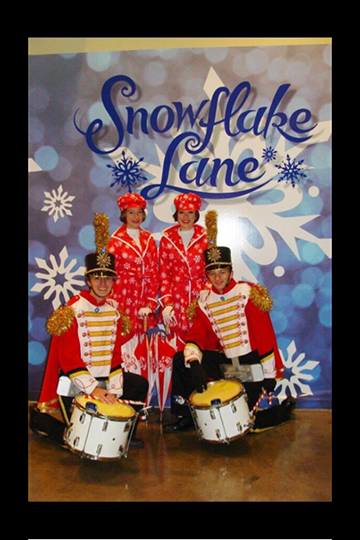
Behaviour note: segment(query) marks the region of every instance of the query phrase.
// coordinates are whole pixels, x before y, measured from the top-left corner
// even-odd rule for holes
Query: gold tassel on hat
[[[96,213],[94,218],[95,238],[96,251],[99,253],[106,250],[109,240],[109,219],[107,215],[102,213]]]
[[[217,235],[218,231],[217,224],[217,219],[218,215],[215,210],[209,210],[205,215],[205,223],[207,231],[207,236],[209,244],[208,253],[209,259],[214,263],[220,259],[221,255],[219,249],[217,249]]]
[[[217,224],[217,219],[218,213],[214,210],[209,210],[205,215],[205,224],[207,231],[207,236],[210,246],[216,246],[217,244],[217,235],[218,231]]]

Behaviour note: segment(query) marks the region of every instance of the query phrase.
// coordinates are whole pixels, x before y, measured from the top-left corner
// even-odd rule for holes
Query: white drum
[[[103,461],[119,460],[122,456],[126,457],[132,433],[138,414],[130,405],[118,402],[112,405],[103,403],[90,396],[83,394],[78,394],[73,401],[73,408],[69,427],[65,430],[64,439],[65,443],[71,451],[82,457],[94,460]]]
[[[247,402],[247,395],[243,386],[238,380],[220,380],[207,383],[207,389],[202,393],[193,392],[189,399],[189,405],[199,438],[210,442],[221,443],[227,443],[242,436],[249,431],[254,421],[249,409]]]

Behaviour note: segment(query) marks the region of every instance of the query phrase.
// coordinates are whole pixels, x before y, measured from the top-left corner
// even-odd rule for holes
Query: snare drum
[[[124,456],[126,457],[132,433],[138,414],[130,405],[121,403],[107,404],[101,402],[90,396],[83,394],[78,394],[74,399],[72,404],[73,408],[69,427],[65,430],[64,439],[65,443],[71,451],[83,457],[100,461],[106,461],[117,460]]]
[[[203,439],[210,442],[227,443],[242,436],[249,431],[253,423],[253,418],[249,411],[246,392],[242,384],[237,380],[221,380],[207,383],[207,389],[202,393],[193,392],[189,399],[189,406],[200,439]]]

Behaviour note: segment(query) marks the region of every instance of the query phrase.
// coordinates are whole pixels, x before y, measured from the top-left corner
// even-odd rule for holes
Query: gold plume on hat
[[[94,218],[95,240],[96,249],[97,253],[100,253],[107,250],[107,246],[109,241],[109,219],[107,215],[102,213],[96,213]]]
[[[217,219],[218,215],[216,211],[214,210],[209,210],[205,215],[205,224],[207,231],[207,236],[209,243],[210,247],[215,247],[217,244],[217,235],[218,231],[217,224]]]

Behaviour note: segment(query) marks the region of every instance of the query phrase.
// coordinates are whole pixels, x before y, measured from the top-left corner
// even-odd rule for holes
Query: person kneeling
[[[272,301],[267,290],[259,284],[243,281],[234,281],[230,248],[216,246],[208,249],[204,252],[206,263],[206,274],[213,288],[201,291],[199,296],[192,327],[188,333],[184,350],[175,354],[173,361],[173,370],[171,412],[180,419],[163,427],[163,433],[176,433],[193,429],[194,425],[189,408],[186,402],[193,391],[202,392],[206,390],[208,381],[223,379],[223,371],[236,364],[240,372],[250,372],[256,375],[251,381],[242,381],[248,396],[248,403],[250,411],[254,408],[263,392],[272,392],[275,388],[277,380],[282,378],[283,365],[269,313],[272,306]],[[295,399],[290,396],[280,404],[255,412],[255,421],[250,431],[256,432],[271,428],[289,420],[296,403]],[[175,398],[181,395],[182,401]]]
[[[38,403],[30,406],[30,429],[39,436],[46,436],[60,444],[64,444],[63,438],[65,429],[70,423],[71,406],[74,394],[82,392],[106,404],[115,404],[118,398],[145,403],[149,385],[147,379],[137,374],[123,372],[121,365],[121,347],[129,338],[131,331],[128,319],[120,312],[116,301],[109,298],[116,276],[114,255],[107,253],[97,241],[98,252],[88,254],[85,258],[85,279],[89,290],[83,290],[69,300],[68,304],[55,310],[47,323],[47,329],[52,336],[46,369]],[[95,218],[95,228],[96,238],[106,236],[101,230],[108,227],[107,218],[104,214],[97,214]],[[59,380],[62,376],[76,392],[63,392],[58,384]],[[130,447],[142,447],[144,442],[136,438],[136,425],[130,443]],[[48,413],[56,411],[60,408],[64,423]],[[135,410],[140,411],[143,405],[134,405]]]

